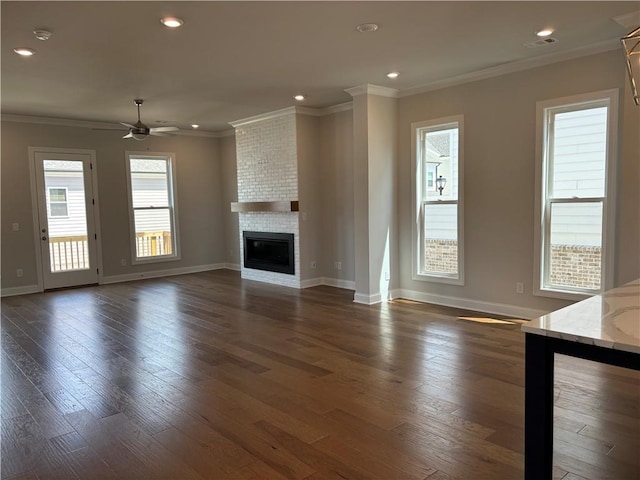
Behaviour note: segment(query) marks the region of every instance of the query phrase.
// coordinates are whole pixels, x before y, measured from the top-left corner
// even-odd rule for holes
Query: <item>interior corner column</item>
[[[391,243],[395,237],[394,227],[395,221],[395,194],[396,116],[397,90],[373,85],[363,85],[346,90],[353,96],[353,139],[354,157],[355,278],[356,290],[353,300],[358,303],[372,304],[387,300],[389,293]]]

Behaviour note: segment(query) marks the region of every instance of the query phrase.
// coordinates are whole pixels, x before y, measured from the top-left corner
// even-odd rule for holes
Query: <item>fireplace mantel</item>
[[[299,201],[263,201],[261,202],[231,202],[231,212],[237,212],[241,213],[252,212],[299,212]]]

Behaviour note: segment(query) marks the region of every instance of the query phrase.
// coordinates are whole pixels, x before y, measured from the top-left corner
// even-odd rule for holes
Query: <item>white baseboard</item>
[[[35,293],[41,293],[43,290],[37,285],[28,285],[26,286],[3,288],[0,291],[0,296],[3,297],[22,295],[30,294]]]
[[[322,284],[328,286],[349,290],[355,290],[355,281],[351,281],[347,280],[331,278],[327,277],[322,277]]]
[[[369,305],[378,304],[376,303],[381,303],[383,298],[381,293],[378,293],[371,295],[364,294],[356,292],[354,294],[354,303]]]
[[[324,285],[324,279],[321,277],[317,277],[315,278],[303,280],[300,281],[300,288],[303,289],[317,286]]]
[[[121,275],[103,276],[101,284],[110,284],[124,282],[150,278],[157,278],[178,275],[202,272],[227,268],[227,264],[221,263],[219,264],[212,264],[161,270],[152,271]]]
[[[461,298],[402,289],[396,289],[389,292],[392,299],[402,298],[415,301],[457,308],[501,315],[521,319],[534,319],[550,312],[512,305]]]
[[[230,263],[225,263],[223,268],[235,271],[241,271],[241,266],[240,264]]]

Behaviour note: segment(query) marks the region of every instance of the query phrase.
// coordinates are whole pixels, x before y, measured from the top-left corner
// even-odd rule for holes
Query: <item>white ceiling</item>
[[[367,83],[399,89],[402,94],[449,79],[463,77],[488,69],[515,68],[583,52],[611,49],[628,30],[613,19],[638,10],[639,1],[499,2],[423,2],[419,1],[299,2],[158,2],[154,1],[128,2],[19,2],[1,1],[1,113],[108,122],[134,122],[136,114],[132,99],[143,97],[142,118],[150,127],[165,122],[185,129],[197,122],[203,130],[218,131],[229,129],[228,122],[292,106],[294,94],[304,93],[308,100],[296,104],[319,108],[350,101],[345,89]],[[532,49],[522,45],[537,40],[533,32],[543,26],[555,26],[556,44]],[[186,21],[180,29],[170,30],[159,23],[160,16],[175,15]],[[11,51],[20,45],[36,49],[34,57],[20,58]],[[354,26],[367,22],[379,23],[378,32],[358,33]],[[42,27],[54,33],[47,42],[36,40],[31,31]],[[389,71],[401,72],[397,80],[385,78]]]

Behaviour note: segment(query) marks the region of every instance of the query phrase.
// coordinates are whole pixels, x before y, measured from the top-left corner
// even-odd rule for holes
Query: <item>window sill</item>
[[[165,262],[174,261],[180,260],[182,258],[178,255],[174,256],[165,256],[145,257],[138,259],[132,260],[131,265],[140,265]]]
[[[534,289],[533,294],[535,296],[559,299],[563,300],[576,301],[581,301],[589,298],[593,296],[601,293],[600,291],[584,292],[578,292],[566,290],[556,289],[543,288],[541,289]]]
[[[462,286],[464,285],[464,280],[462,277],[458,278],[449,277],[445,276],[429,275],[425,274],[415,273],[412,277],[414,280],[426,282],[438,283]]]

